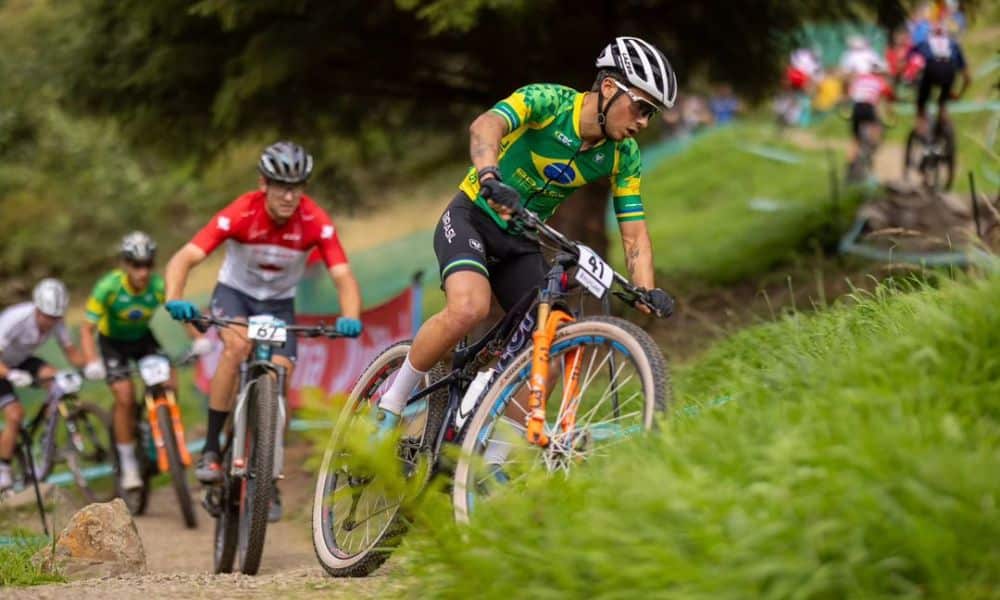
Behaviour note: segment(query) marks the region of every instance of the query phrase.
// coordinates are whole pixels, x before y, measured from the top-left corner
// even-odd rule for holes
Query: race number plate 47
[[[599,299],[603,298],[611,286],[614,276],[614,271],[603,259],[587,246],[578,245],[579,255],[578,268],[575,275],[575,279],[593,295]]]
[[[256,315],[249,318],[248,331],[250,339],[266,342],[274,342],[281,343],[286,341],[287,335],[286,323],[270,315]]]
[[[138,364],[141,378],[147,386],[155,386],[167,382],[170,377],[170,362],[166,357],[155,355],[150,355],[139,359]]]

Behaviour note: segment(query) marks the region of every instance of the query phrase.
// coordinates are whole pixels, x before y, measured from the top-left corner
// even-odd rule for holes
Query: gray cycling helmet
[[[38,311],[48,316],[60,318],[64,316],[68,304],[69,296],[68,291],[64,283],[57,279],[53,278],[45,278],[38,283],[34,288],[33,293],[33,301],[35,306]]]
[[[260,173],[268,180],[292,184],[297,184],[306,182],[310,176],[313,168],[313,158],[307,153],[303,147],[290,141],[279,141],[267,147],[262,153],[258,166]]]
[[[628,83],[646,92],[659,104],[666,109],[672,107],[676,99],[677,91],[677,80],[673,69],[663,53],[652,45],[636,37],[621,36],[606,46],[596,60],[596,67],[616,69],[623,74]]]
[[[120,253],[122,258],[131,262],[143,263],[152,262],[155,257],[157,246],[155,242],[150,236],[143,232],[139,231],[134,231],[123,237],[120,246]]]

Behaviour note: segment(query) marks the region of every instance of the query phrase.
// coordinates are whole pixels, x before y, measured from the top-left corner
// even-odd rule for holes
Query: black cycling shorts
[[[924,114],[925,108],[935,86],[940,87],[940,93],[938,99],[939,108],[943,108],[949,99],[956,74],[956,68],[950,60],[934,60],[927,63],[922,74],[919,85],[916,103],[918,114]]]
[[[854,103],[851,118],[851,127],[855,139],[860,139],[860,131],[862,126],[869,123],[879,123],[879,119],[873,104],[861,102]]]
[[[7,365],[11,369],[16,369],[25,371],[31,374],[33,378],[38,378],[40,369],[48,363],[37,357],[31,356],[20,363],[16,365]],[[12,403],[17,401],[16,393],[12,384],[5,378],[0,378],[0,409]]]
[[[109,383],[122,379],[128,378],[130,374],[129,369],[130,361],[137,361],[148,355],[155,354],[162,354],[162,348],[152,333],[148,331],[144,336],[136,340],[119,340],[102,335],[98,335],[98,343],[107,374],[106,378]]]
[[[211,300],[211,313],[215,318],[243,319],[256,315],[271,315],[290,325],[295,323],[294,298],[262,300],[257,300],[246,294],[223,284],[219,283],[214,290]],[[290,332],[283,347],[273,347],[273,354],[284,356],[294,362],[297,355],[297,337]]]
[[[508,310],[530,291],[536,289],[543,281],[548,268],[538,243],[521,236],[508,233],[497,226],[490,216],[468,199],[464,192],[459,192],[449,205],[439,221],[434,233],[434,247],[438,262],[442,286],[450,274],[463,271],[477,272],[488,278],[493,292],[504,310]]]

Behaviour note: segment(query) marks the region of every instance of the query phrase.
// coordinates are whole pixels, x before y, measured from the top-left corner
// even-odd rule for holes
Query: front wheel
[[[272,496],[278,397],[275,379],[268,374],[263,374],[251,383],[252,390],[247,407],[247,422],[244,455],[249,472],[240,480],[241,486],[239,516],[238,553],[240,572],[254,576],[259,569],[265,540],[269,509]]]
[[[111,419],[107,412],[95,405],[87,402],[79,402],[69,413],[65,421],[66,431],[66,439],[61,441],[66,461],[77,485],[88,502],[105,502],[115,497],[117,493],[116,463],[117,457],[113,441]]]
[[[187,472],[182,460],[178,442],[172,424],[172,418],[169,405],[161,402],[156,406],[157,422],[167,455],[172,482],[186,527],[191,528],[197,527],[197,520],[187,480]]]
[[[367,418],[403,363],[410,346],[410,342],[400,342],[383,351],[368,365],[353,388],[332,432],[318,475],[314,497],[312,523],[314,551],[321,565],[330,575],[337,577],[367,576],[386,561],[407,527],[399,512],[404,498],[390,486],[384,485],[386,478],[378,475],[352,473],[348,465],[350,454],[348,434],[359,420]],[[431,451],[445,416],[447,392],[442,390],[408,405],[404,411],[399,446],[400,467],[406,477],[427,477],[431,467],[423,461],[434,460]],[[438,366],[422,381],[425,386],[444,374]]]
[[[525,421],[532,356],[530,347],[520,353],[489,390],[463,433],[462,446],[454,477],[453,500],[456,520],[468,522],[477,504],[502,488],[514,487],[532,473],[568,473],[588,458],[604,454],[621,441],[654,427],[656,414],[665,411],[671,397],[666,361],[650,336],[636,325],[617,317],[595,316],[576,321],[559,329],[551,345],[545,430],[550,440],[545,447],[529,444],[526,438]]]
[[[224,480],[220,486],[211,488],[206,493],[216,495],[210,500],[219,505],[219,513],[216,518],[213,549],[214,569],[215,574],[226,573],[231,573],[236,553],[240,514],[239,498],[242,480],[231,475],[232,455],[231,444],[227,444],[227,448],[223,462]]]

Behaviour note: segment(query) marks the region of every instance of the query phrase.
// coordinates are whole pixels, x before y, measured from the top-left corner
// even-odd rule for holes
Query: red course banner
[[[292,378],[289,403],[292,408],[300,406],[300,391],[306,388],[320,388],[328,394],[348,393],[363,370],[377,354],[393,343],[412,338],[416,316],[421,309],[420,302],[419,283],[415,283],[401,294],[381,305],[363,312],[362,317],[364,328],[362,335],[357,339],[300,338],[298,342],[297,359]],[[214,327],[207,335],[214,341],[213,351],[201,357],[196,366],[196,385],[204,393],[208,393],[210,379],[215,370],[221,350],[217,331]],[[307,325],[335,322],[337,315],[301,315],[296,316],[296,324]]]

